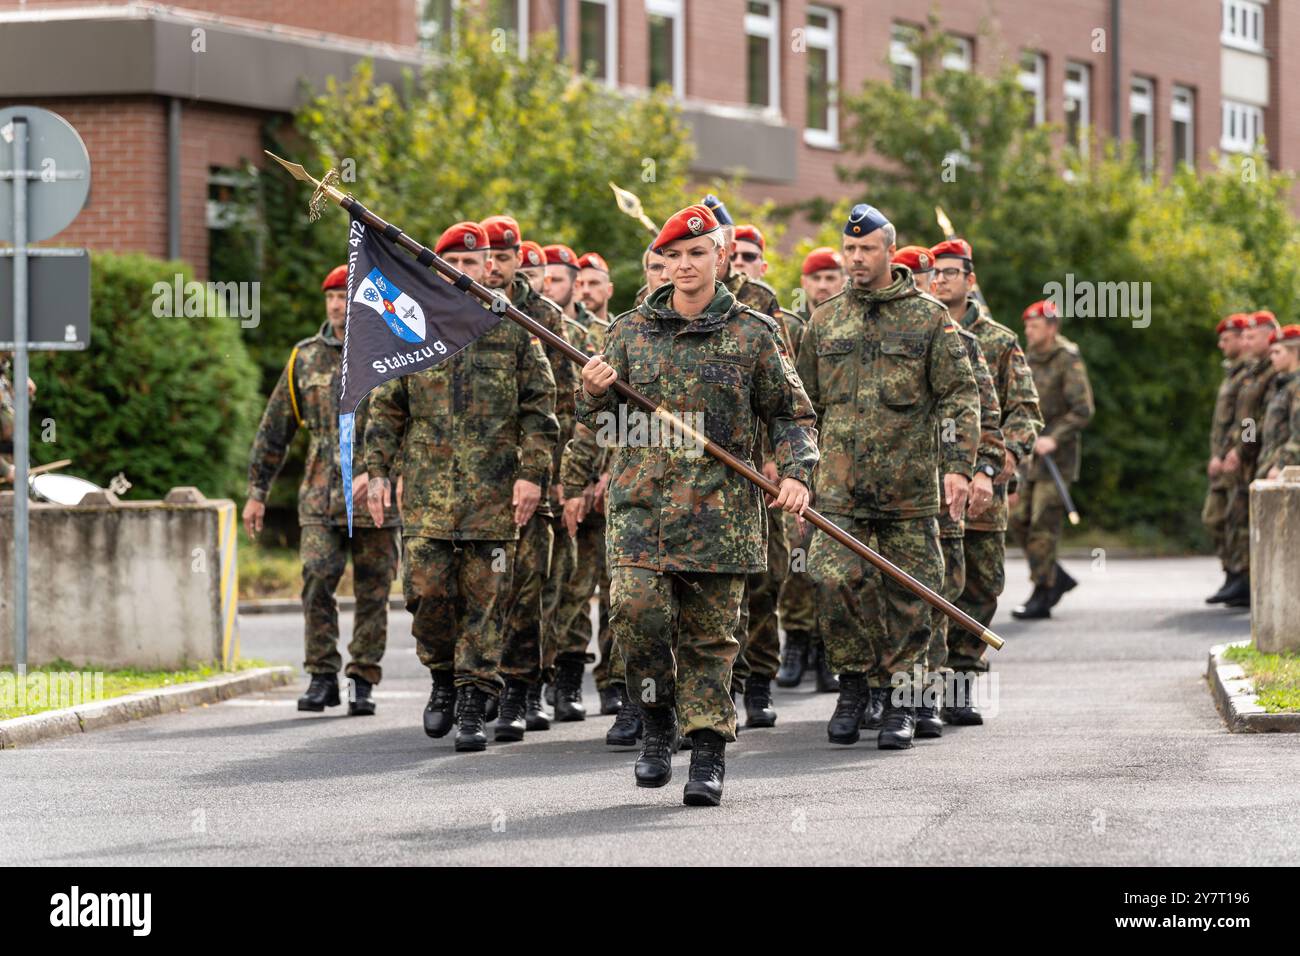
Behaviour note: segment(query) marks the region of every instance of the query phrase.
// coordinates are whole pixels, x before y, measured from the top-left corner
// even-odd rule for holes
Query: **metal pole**
[[[25,117],[17,116],[13,118],[14,144],[13,212],[14,216],[14,378],[13,387],[15,404],[14,455],[14,549],[14,646],[16,675],[20,682],[25,680],[28,654],[27,585],[28,531],[28,494],[29,414],[27,385],[28,377],[28,254],[27,245],[28,131]]]

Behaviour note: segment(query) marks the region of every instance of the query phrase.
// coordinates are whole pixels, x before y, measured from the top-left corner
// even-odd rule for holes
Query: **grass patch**
[[[131,668],[102,671],[95,665],[76,666],[64,660],[59,660],[45,666],[28,669],[25,696],[19,693],[13,667],[0,667],[0,720],[8,719],[129,694],[148,689],[173,686],[208,679],[230,673],[210,664],[202,664],[176,671],[153,671]],[[241,671],[269,666],[264,660],[249,659],[237,661],[234,670]],[[88,681],[79,676],[90,673],[97,676]],[[102,697],[98,696],[101,684],[97,675],[102,672]]]
[[[1300,654],[1267,654],[1259,652],[1253,645],[1228,647],[1223,659],[1240,665],[1254,683],[1259,702],[1268,713],[1300,713]]]

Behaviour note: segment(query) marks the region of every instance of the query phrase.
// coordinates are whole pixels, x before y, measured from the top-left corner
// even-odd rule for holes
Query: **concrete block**
[[[1287,467],[1277,480],[1257,480],[1251,484],[1250,502],[1251,625],[1254,644],[1262,653],[1300,652],[1300,546],[1300,467]]]
[[[238,655],[237,602],[236,507],[227,499],[190,504],[149,501],[70,507],[32,502],[30,508],[28,667],[33,669],[61,658],[79,667],[176,669],[203,661],[232,666]],[[13,663],[13,548],[0,548],[0,662]],[[13,541],[12,500],[0,512],[0,541]]]

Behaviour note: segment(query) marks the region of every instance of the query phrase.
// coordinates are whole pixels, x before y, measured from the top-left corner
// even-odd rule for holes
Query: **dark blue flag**
[[[354,217],[350,223],[347,290],[348,302],[342,362],[339,427],[340,459],[350,535],[353,520],[352,467],[355,410],[367,393],[385,381],[429,368],[460,351],[501,321],[505,309],[489,309],[406,254],[396,252],[390,242]]]

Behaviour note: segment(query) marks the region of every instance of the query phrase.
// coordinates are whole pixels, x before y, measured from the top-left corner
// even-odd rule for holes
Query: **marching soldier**
[[[1094,402],[1087,371],[1077,346],[1059,333],[1060,315],[1053,301],[1045,300],[1030,305],[1023,314],[1029,366],[1032,372],[1044,426],[1034,443],[1032,457],[1022,465],[1022,480],[1010,518],[1010,527],[1027,558],[1034,588],[1030,598],[1011,612],[1018,619],[1047,619],[1062,596],[1078,584],[1057,562],[1057,548],[1066,515],[1062,495],[1041,456],[1051,455],[1065,483],[1079,480],[1081,459],[1081,433],[1094,415]]]
[[[1270,360],[1277,374],[1265,416],[1261,451],[1256,478],[1276,479],[1285,467],[1300,465],[1300,325],[1292,324],[1284,327],[1271,335]]]
[[[552,485],[521,532],[514,559],[512,588],[503,608],[506,625],[500,671],[506,685],[494,729],[495,741],[520,741],[527,730],[547,730],[550,724],[542,705],[543,643],[552,639],[554,605],[552,563],[563,564],[570,551],[566,537],[557,538],[558,486]],[[521,232],[514,218],[498,214],[479,223],[489,240],[485,286],[508,293],[512,305],[564,338],[561,308],[535,292],[525,278],[517,273],[521,250]],[[569,359],[547,352],[547,357],[558,390],[554,406],[561,438],[553,449],[552,475],[558,476],[562,439],[572,432],[576,371]],[[582,719],[581,708],[571,709],[567,699],[557,706],[556,720]]]
[[[979,427],[979,395],[965,347],[940,302],[917,292],[907,267],[891,267],[896,228],[874,207],[860,203],[851,209],[841,247],[852,285],[816,308],[800,347],[798,370],[819,415],[822,459],[815,490],[817,509],[865,542],[875,537],[880,554],[934,590],[941,589],[944,570],[937,518],[942,503],[955,521],[964,511],[975,461]],[[874,692],[883,711],[877,743],[882,750],[911,748],[931,627],[929,605],[889,579],[878,602],[872,602],[874,568],[822,534],[814,539],[808,565],[819,590],[818,623],[840,683],[839,697],[827,731],[832,743],[855,744]],[[883,617],[870,613],[874,604],[883,605]]]
[[[679,729],[692,737],[690,776],[683,795],[687,805],[717,805],[722,797],[726,742],[735,739],[736,720],[730,687],[745,575],[762,570],[766,557],[764,496],[753,486],[695,447],[641,447],[624,443],[614,449],[607,503],[608,545],[612,582],[611,628],[626,665],[628,686],[640,699],[645,735],[634,773],[638,786],[659,787],[669,783]],[[774,507],[801,514],[808,501],[807,486],[818,457],[812,408],[785,354],[777,322],[740,304],[715,277],[727,254],[717,221],[710,209],[697,204],[669,218],[654,243],[667,259],[671,282],[610,325],[606,356],[594,356],[583,370],[578,419],[598,432],[602,413],[617,414],[619,403],[609,387],[621,377],[672,413],[699,415],[712,439],[741,459],[750,459],[754,434],[761,420],[775,450],[781,481]]]
[[[446,735],[453,725],[453,707],[459,726],[454,749],[475,752],[487,747],[485,705],[502,692],[503,607],[510,593],[517,541],[549,489],[558,425],[555,415],[555,381],[541,344],[515,323],[504,320],[457,354],[435,366],[385,383],[373,392],[364,443],[369,474],[368,505],[373,516],[391,499],[390,476],[400,461],[405,480],[403,507],[403,589],[420,660],[432,673],[432,692],[424,713],[424,731],[435,739]],[[488,235],[478,223],[460,222],[444,231],[434,250],[476,282],[485,279]]]
[[[305,669],[311,676],[309,687],[298,701],[298,710],[317,712],[340,704],[338,673],[342,661],[338,651],[339,629],[335,593],[351,552],[356,606],[346,675],[352,682],[348,713],[367,716],[376,712],[371,688],[382,679],[381,660],[385,649],[389,592],[397,568],[400,519],[391,507],[372,517],[363,509],[357,509],[352,535],[348,537],[346,493],[364,499],[368,477],[363,469],[355,476],[352,489],[342,489],[338,456],[338,401],[347,305],[347,265],[339,265],[322,281],[327,319],[315,335],[296,344],[268,402],[251,449],[248,493],[242,517],[249,537],[255,540],[263,528],[267,496],[299,428],[308,431],[309,447],[298,499],[305,627]],[[364,429],[370,401],[364,398],[356,411],[357,430]]]
[[[776,680],[779,687],[794,687],[800,685],[806,667],[811,667],[815,673],[817,691],[827,693],[839,691],[838,681],[828,665],[824,644],[817,629],[816,590],[807,569],[807,556],[814,529],[807,527],[800,533],[795,520],[786,518],[785,523],[792,561],[778,598],[778,616],[786,636]],[[840,253],[831,247],[817,247],[806,256],[801,268],[802,309],[786,313],[787,329],[791,339],[792,355],[797,357],[813,309],[843,290],[846,278]]]
[[[966,518],[962,544],[964,586],[954,603],[988,628],[1005,584],[1005,534],[1009,518],[1008,483],[1014,478],[1019,463],[1028,458],[1042,423],[1033,375],[1014,331],[992,320],[974,294],[976,280],[970,246],[965,240],[953,238],[930,249],[929,264],[936,296],[945,303],[959,328],[975,335],[992,374],[1001,416],[999,424],[1004,445],[1004,456],[992,478],[994,496],[989,508],[977,514],[973,508]],[[975,635],[963,629],[949,633],[947,664],[961,681],[951,700],[945,698],[942,719],[961,726],[982,724],[982,718],[973,702],[971,682],[976,674],[989,670],[985,654],[987,646]]]
[[[1222,603],[1232,592],[1236,576],[1229,570],[1226,526],[1227,508],[1233,482],[1232,476],[1223,470],[1223,460],[1229,450],[1228,439],[1231,432],[1243,373],[1248,364],[1242,355],[1242,332],[1247,323],[1247,316],[1238,312],[1223,319],[1217,324],[1218,346],[1223,356],[1224,377],[1217,394],[1210,436],[1210,457],[1206,466],[1209,485],[1201,517],[1210,535],[1225,572],[1224,584],[1205,601],[1209,604]]]
[[[1242,334],[1242,357],[1246,364],[1240,382],[1223,468],[1232,481],[1225,524],[1226,528],[1229,571],[1235,579],[1222,601],[1227,607],[1250,607],[1249,552],[1249,485],[1255,476],[1262,436],[1258,433],[1262,424],[1276,371],[1269,359],[1270,337],[1280,328],[1272,312],[1262,309],[1246,317]]]

